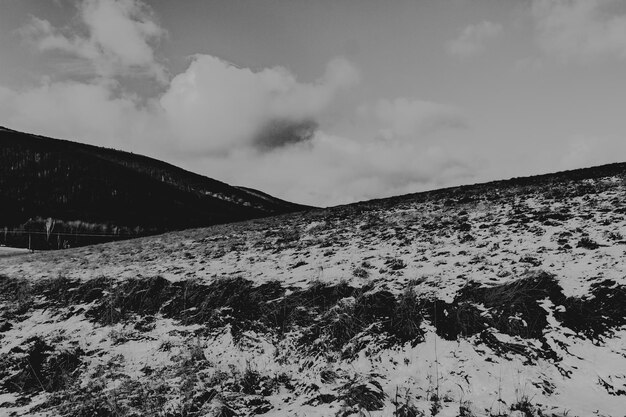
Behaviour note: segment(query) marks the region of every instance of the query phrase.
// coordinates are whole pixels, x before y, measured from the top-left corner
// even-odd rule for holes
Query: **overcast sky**
[[[19,130],[125,150],[160,158],[185,168],[236,185],[249,186],[292,201],[324,206],[461,184],[616,162],[626,161],[626,0],[424,0],[402,1],[356,0],[83,0],[0,0],[0,125]]]

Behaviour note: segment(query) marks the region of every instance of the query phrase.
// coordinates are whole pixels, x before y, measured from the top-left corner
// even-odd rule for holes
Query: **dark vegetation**
[[[2,383],[2,388],[8,392],[30,393],[40,391],[55,392],[66,388],[71,385],[76,377],[76,372],[81,363],[81,357],[85,353],[79,348],[68,350],[56,351],[38,336],[26,342],[26,349],[16,348],[12,351],[12,357],[0,359],[2,363],[2,372],[6,377]]]
[[[611,334],[612,330],[626,325],[626,286],[619,285],[613,280],[592,283],[590,294],[583,298],[567,298],[563,303],[565,312],[555,312],[555,317],[562,321],[564,325],[582,335],[594,340],[599,340],[604,336]]]
[[[112,393],[108,392],[105,384],[101,381],[91,381],[86,387],[74,387],[70,398],[64,393],[60,392],[52,396],[50,400],[42,404],[42,408],[47,407],[53,407],[56,415],[72,417],[108,417],[121,416],[138,417],[144,415],[157,415],[162,409],[165,402],[165,395],[168,391],[168,387],[161,385],[153,387],[144,385],[136,381],[131,380],[122,382],[121,386]],[[193,415],[191,414],[177,414],[181,415]],[[167,413],[168,417],[173,415]]]
[[[588,237],[587,238],[586,236],[581,238],[579,242],[577,243],[577,247],[592,250],[596,249],[600,246],[599,244]]]
[[[609,280],[592,285],[590,296],[585,298],[565,297],[555,277],[546,273],[538,272],[503,284],[484,287],[471,283],[461,290],[451,303],[418,295],[410,285],[399,295],[371,286],[356,288],[344,283],[330,285],[317,282],[305,289],[294,289],[288,295],[279,282],[268,282],[258,286],[243,278],[226,278],[204,283],[194,280],[171,282],[160,277],[131,279],[119,282],[108,278],[98,278],[82,282],[63,278],[41,280],[28,285],[23,280],[0,278],[0,291],[3,304],[0,321],[19,320],[29,309],[55,306],[67,309],[65,315],[84,313],[89,319],[102,325],[109,325],[122,322],[133,322],[137,330],[148,329],[157,315],[175,319],[184,324],[203,324],[208,331],[229,324],[235,337],[249,329],[281,335],[292,330],[302,330],[299,342],[303,349],[342,351],[344,356],[350,356],[365,346],[359,344],[359,334],[385,335],[389,344],[423,342],[425,321],[432,324],[440,337],[450,340],[478,335],[483,343],[499,354],[516,353],[530,357],[523,345],[499,342],[495,332],[545,342],[548,312],[541,303],[548,299],[554,306],[553,317],[582,337],[598,341],[626,323],[626,287]],[[31,383],[27,373],[17,378]],[[75,304],[86,304],[85,310],[75,308]],[[43,346],[32,352],[47,352]],[[552,354],[543,342],[547,354]]]
[[[530,398],[525,396],[520,399],[515,403],[511,405],[510,410],[513,411],[518,411],[522,412],[525,417],[533,417],[537,415],[541,416],[543,415],[540,409],[532,403]]]
[[[135,154],[62,140],[51,139],[0,128],[0,245],[28,247],[30,235],[31,247],[38,249],[55,249],[70,246],[77,246],[192,227],[198,227],[302,210],[306,207],[286,202],[258,191],[242,187],[235,187],[176,167],[158,160]],[[48,217],[55,220],[54,226],[47,233],[46,224]]]
[[[543,331],[547,325],[547,311],[538,303],[543,300],[548,299],[557,305],[563,302],[565,298],[559,285],[554,276],[543,272],[505,284],[488,287],[480,287],[475,284],[470,284],[460,291],[453,303],[452,312],[456,313],[457,319],[452,319],[450,326],[446,326],[448,335],[454,338],[459,334],[466,335],[480,331],[482,326],[476,324],[475,319],[482,317],[480,313],[467,305],[481,305],[489,309],[489,314],[483,319],[487,324],[505,334],[527,338],[541,339]],[[454,327],[457,322],[465,325],[458,328]],[[448,313],[448,318],[455,315]]]
[[[386,396],[379,382],[373,379],[371,380],[362,381],[356,380],[350,381],[343,386],[341,390],[341,398],[347,407],[339,416],[345,416],[354,415],[353,412],[362,410],[371,411],[383,409]]]

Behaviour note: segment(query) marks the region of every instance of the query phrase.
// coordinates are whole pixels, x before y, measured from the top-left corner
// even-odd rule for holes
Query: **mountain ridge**
[[[129,237],[166,231],[248,219],[306,209],[311,207],[288,202],[248,188],[231,186],[223,182],[188,171],[163,161],[137,154],[60,139],[28,134],[4,128],[0,132],[0,197],[5,201],[0,210],[0,227],[25,231],[43,232],[45,219],[50,217],[56,220],[56,232],[59,239],[92,232]],[[55,246],[38,238],[38,247]],[[83,223],[69,227],[68,222]],[[85,243],[96,243],[86,239]]]

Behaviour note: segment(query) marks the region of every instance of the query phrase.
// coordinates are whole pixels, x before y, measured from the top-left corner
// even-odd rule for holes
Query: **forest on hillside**
[[[176,167],[161,161],[139,155],[71,142],[40,137],[2,129],[0,137],[0,245],[30,247],[42,249],[81,245],[192,227],[197,227],[242,220],[299,210],[305,207],[286,202],[261,193],[232,186]],[[51,231],[45,228],[49,218],[55,223]]]

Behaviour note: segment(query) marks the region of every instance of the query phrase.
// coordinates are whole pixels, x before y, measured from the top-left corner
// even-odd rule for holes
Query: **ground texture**
[[[268,416],[625,416],[626,408],[626,187],[622,171],[590,175],[560,176],[453,189],[87,247],[62,251],[0,257],[0,414],[84,416],[243,416],[261,414]]]

